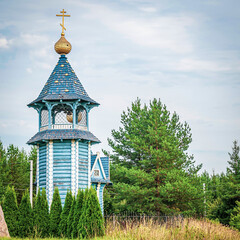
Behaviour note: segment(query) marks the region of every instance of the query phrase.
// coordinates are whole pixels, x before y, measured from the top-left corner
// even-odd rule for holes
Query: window
[[[99,170],[94,170],[94,175],[95,177],[99,177],[100,175],[100,174]]]

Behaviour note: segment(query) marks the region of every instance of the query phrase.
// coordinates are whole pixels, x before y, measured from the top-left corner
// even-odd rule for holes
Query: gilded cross
[[[64,29],[66,32],[66,28],[64,26],[64,17],[70,17],[70,15],[65,15],[66,11],[64,11],[64,9],[61,11],[59,12],[63,14],[56,14],[56,16],[58,16],[62,17],[62,24],[60,23],[61,28],[62,26],[62,31],[61,35],[64,36],[65,34],[64,33]]]

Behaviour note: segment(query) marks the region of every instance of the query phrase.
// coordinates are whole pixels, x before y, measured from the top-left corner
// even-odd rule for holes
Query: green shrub
[[[84,195],[84,191],[79,189],[78,192],[76,200],[76,203],[74,211],[74,216],[72,226],[72,237],[74,238],[78,237],[78,232],[77,227],[79,220],[80,217],[82,213],[82,208]]]
[[[12,237],[14,237],[18,235],[18,209],[16,195],[14,188],[13,186],[12,188],[8,186],[4,197],[3,200],[2,207],[4,214],[5,220],[8,227],[9,233]]]
[[[59,235],[59,231],[58,231],[60,220],[60,218],[62,210],[61,200],[58,188],[56,186],[53,194],[53,198],[50,210],[50,221],[49,225],[50,229],[50,234],[54,237],[58,237]]]
[[[28,191],[26,191],[22,198],[21,202],[19,206],[19,211],[18,230],[18,236],[24,238],[22,237],[27,237],[31,235],[33,230],[33,212],[32,207],[30,201],[30,197]]]
[[[67,236],[67,228],[68,218],[72,203],[73,199],[71,190],[70,192],[68,191],[66,195],[65,201],[64,205],[63,210],[60,217],[61,221],[60,219],[59,229],[59,233],[60,237],[61,235],[63,236]]]
[[[104,221],[96,191],[96,190],[92,188],[88,189],[85,190],[84,203],[83,201],[82,213],[77,227],[78,231],[79,237],[86,238],[98,236],[103,236],[104,234]]]
[[[47,200],[46,193],[45,189],[42,189],[42,193],[39,188],[37,196],[34,202],[33,214],[34,218],[34,232],[35,236],[38,236],[45,237],[49,236],[49,208]]]
[[[72,224],[74,220],[74,212],[76,204],[75,196],[74,195],[71,207],[67,221],[67,237],[70,238],[72,237],[72,235],[73,227],[72,229],[73,224]]]
[[[230,226],[232,226],[240,231],[240,202],[238,201],[236,202],[237,206],[233,209],[233,213],[231,215],[230,222]]]

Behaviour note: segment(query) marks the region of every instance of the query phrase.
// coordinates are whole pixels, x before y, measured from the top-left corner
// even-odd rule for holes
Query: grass
[[[240,232],[229,228],[224,226],[219,223],[215,223],[208,220],[185,219],[181,221],[177,219],[174,221],[159,225],[151,220],[145,222],[139,223],[135,223],[130,221],[126,223],[116,223],[114,226],[112,222],[108,222],[106,230],[106,235],[103,237],[97,237],[92,239],[97,240],[240,240]],[[57,238],[47,238],[53,240]]]

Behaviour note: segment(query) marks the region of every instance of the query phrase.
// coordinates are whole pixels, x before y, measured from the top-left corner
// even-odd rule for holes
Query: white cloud
[[[27,68],[26,71],[31,74],[32,73],[32,69],[31,68]]]
[[[199,60],[188,58],[184,58],[179,61],[176,66],[176,70],[183,71],[191,72],[192,71],[211,71],[216,72],[223,71],[227,71],[231,70],[231,68],[225,65],[224,66],[221,64],[216,62],[205,60]]]
[[[5,49],[9,47],[9,41],[5,38],[0,38],[0,48],[4,48]]]
[[[20,37],[22,41],[26,44],[30,45],[31,46],[36,46],[42,43],[46,43],[48,40],[48,38],[46,36],[33,34],[25,33],[27,34],[23,33],[22,33]]]
[[[157,11],[157,9],[153,7],[141,7],[140,10],[145,12],[152,13]]]
[[[109,8],[98,5],[89,5],[91,4],[85,6],[91,11],[84,17],[91,18],[97,18],[101,22],[113,30],[123,35],[123,37],[132,41],[132,42],[141,46],[157,48],[163,49],[168,51],[171,50],[172,52],[181,53],[192,52],[193,46],[190,40],[189,35],[190,33],[189,28],[195,24],[195,20],[191,17],[185,16],[166,16],[147,18],[141,18],[137,16],[133,16],[128,13],[123,13],[109,9]]]

